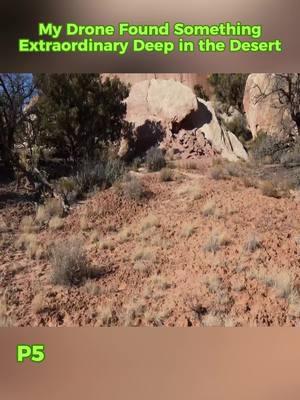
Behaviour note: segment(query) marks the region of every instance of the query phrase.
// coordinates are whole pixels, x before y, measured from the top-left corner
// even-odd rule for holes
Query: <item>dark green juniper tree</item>
[[[243,102],[244,92],[248,74],[212,74],[209,79],[209,83],[213,86],[217,99],[223,103],[227,104],[229,106],[233,106],[239,109],[239,111],[243,112]]]
[[[70,159],[75,163],[86,158],[92,159],[102,142],[112,141],[119,138],[125,125],[124,118],[126,111],[126,105],[122,102],[129,95],[129,88],[118,79],[100,79],[99,74],[40,74],[33,77],[38,90],[39,98],[34,111],[40,123],[39,127],[43,144],[54,147],[63,156]]]

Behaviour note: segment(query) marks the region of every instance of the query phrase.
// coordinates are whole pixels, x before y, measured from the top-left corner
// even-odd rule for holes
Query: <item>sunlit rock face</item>
[[[133,73],[129,73],[125,74],[103,74],[103,76],[118,76],[120,80],[127,84],[131,84],[132,85],[136,83],[141,81],[154,79],[167,80],[171,79],[180,82],[185,85],[193,89],[195,85],[201,85],[204,89],[208,89],[208,84],[207,79],[208,75],[193,73],[168,73],[170,74],[164,73]]]

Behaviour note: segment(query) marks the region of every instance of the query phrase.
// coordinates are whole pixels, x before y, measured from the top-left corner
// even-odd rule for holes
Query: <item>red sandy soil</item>
[[[96,277],[79,287],[52,286],[51,281],[52,268],[46,255],[40,259],[31,259],[25,250],[16,250],[15,243],[19,235],[19,224],[22,216],[35,212],[31,202],[7,201],[7,187],[0,190],[0,214],[6,225],[6,229],[2,228],[0,247],[0,287],[2,291],[2,310],[14,326],[179,326],[298,326],[300,319],[300,302],[298,294],[300,287],[300,266],[298,237],[300,224],[300,210],[298,201],[292,197],[278,199],[264,196],[258,188],[244,186],[242,178],[234,177],[224,180],[213,180],[207,172],[175,170],[182,177],[171,182],[160,182],[158,173],[143,173],[137,174],[153,195],[140,201],[127,200],[113,188],[93,194],[86,200],[74,206],[66,218],[62,230],[55,231],[45,228],[36,234],[45,255],[52,241],[63,241],[72,237],[80,237],[91,265],[100,272]],[[224,234],[227,238],[215,253],[209,252],[205,247],[212,234]],[[251,252],[244,248],[253,233],[260,241],[260,247]],[[204,216],[202,210],[208,201],[215,203],[214,215]],[[146,228],[143,220],[150,215],[155,226]],[[145,260],[133,260],[138,250],[144,250]],[[129,237],[122,240],[119,232],[128,227]],[[93,244],[90,237],[97,231],[100,238]],[[110,244],[103,247],[103,241]]]

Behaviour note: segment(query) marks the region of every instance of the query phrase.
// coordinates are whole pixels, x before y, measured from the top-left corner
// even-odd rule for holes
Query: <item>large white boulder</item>
[[[253,137],[255,138],[259,132],[267,133],[268,135],[282,137],[287,136],[295,130],[295,123],[292,121],[291,116],[286,107],[282,106],[279,101],[278,93],[270,94],[273,91],[276,78],[275,74],[265,73],[255,73],[249,75],[246,84],[243,102],[249,127]],[[269,94],[267,97],[262,98],[260,94]]]
[[[136,145],[140,150],[145,150],[145,146],[157,144],[168,150],[173,148],[179,156],[184,158],[197,157],[204,155],[218,154],[227,159],[233,161],[241,159],[246,160],[248,156],[243,146],[235,135],[221,126],[217,118],[211,103],[196,97],[191,89],[177,81],[169,80],[152,79],[147,81],[139,82],[133,86],[127,99],[127,121],[133,124],[135,128],[135,139],[132,143]],[[125,156],[130,146],[127,139],[123,139],[120,147],[119,156]]]

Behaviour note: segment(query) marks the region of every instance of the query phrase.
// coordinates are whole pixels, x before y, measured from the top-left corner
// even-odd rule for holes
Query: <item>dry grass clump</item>
[[[130,238],[132,234],[132,230],[128,227],[124,227],[119,233],[118,235],[118,239],[119,243],[124,243],[130,240]]]
[[[204,251],[206,251],[211,252],[215,254],[221,247],[221,246],[225,246],[231,243],[230,239],[226,233],[212,233],[204,247]]]
[[[64,220],[61,217],[55,216],[51,218],[48,225],[51,230],[58,230],[62,229],[64,224]]]
[[[204,205],[202,209],[202,214],[207,217],[208,216],[213,216],[215,214],[216,210],[216,203],[212,200],[208,200]]]
[[[97,230],[93,230],[93,232],[92,230],[89,236],[89,240],[92,244],[96,243],[100,240],[100,236],[98,231]]]
[[[147,150],[145,158],[145,164],[148,170],[152,172],[159,171],[166,166],[166,161],[163,152],[160,148],[156,147],[153,147],[148,150]]]
[[[58,217],[62,217],[64,213],[64,211],[62,203],[59,199],[53,198],[51,198],[46,201],[44,205],[38,207],[38,208],[35,219],[37,223],[41,224],[46,223],[53,217],[58,216]]]
[[[156,274],[149,278],[149,282],[152,287],[154,287],[159,290],[165,290],[170,288],[171,286],[167,279],[164,276]]]
[[[125,308],[125,311],[123,317],[123,322],[124,326],[139,326],[141,323],[144,316],[146,310],[146,306],[144,302],[140,300],[133,299]]]
[[[212,273],[210,274],[204,278],[204,282],[210,292],[215,293],[219,290],[221,285],[221,281],[220,277],[216,274],[214,273]]]
[[[245,187],[248,188],[252,187],[256,188],[257,187],[257,183],[255,179],[252,177],[246,176],[242,178],[242,181]]]
[[[38,229],[38,228],[33,217],[31,216],[24,216],[21,221],[20,224],[19,228],[21,232],[26,233],[33,233],[37,231]]]
[[[100,248],[104,250],[110,250],[110,251],[114,250],[115,246],[115,245],[112,239],[111,238],[107,238],[103,240],[100,243]]]
[[[64,242],[57,242],[50,251],[50,260],[53,269],[52,274],[52,283],[66,286],[79,286],[88,276],[88,272],[89,263],[87,259],[86,254],[82,248],[82,244],[79,239],[71,239]]]
[[[14,326],[13,325],[13,321],[10,315],[9,316],[9,312],[6,299],[4,295],[1,297],[0,298],[0,328],[5,328]]]
[[[39,245],[36,234],[31,233],[24,233],[20,235],[15,244],[16,248],[21,249],[26,251],[30,258],[34,258],[39,259],[42,257],[43,253],[42,247]]]
[[[45,309],[47,307],[47,303],[45,294],[42,292],[38,292],[34,297],[31,304],[32,311],[36,314],[42,313]]]
[[[182,168],[188,170],[196,170],[198,168],[198,164],[197,164],[196,160],[188,159],[184,159],[186,160],[181,160],[176,163],[176,165],[180,168]]]
[[[133,259],[134,261],[145,260],[152,260],[154,257],[154,251],[152,248],[146,247],[140,247],[136,249],[133,255]]]
[[[261,183],[260,188],[261,189],[261,193],[265,196],[276,198],[280,198],[281,196],[280,191],[276,184],[274,182],[270,181],[265,181]]]
[[[228,162],[225,164],[225,168],[226,170],[228,175],[232,177],[238,177],[242,176],[244,172],[240,163],[238,162]]]
[[[152,325],[150,326],[160,327],[164,326],[164,323],[166,319],[170,316],[171,312],[169,309],[164,309],[160,310],[147,310],[145,313],[144,318],[146,323]]]
[[[86,231],[89,230],[89,220],[87,214],[84,214],[80,219],[80,228],[82,231]]]
[[[185,238],[189,238],[190,237],[196,232],[197,228],[195,225],[191,224],[186,224],[182,229],[181,236]]]
[[[173,180],[173,171],[171,169],[167,168],[163,168],[160,172],[159,174],[159,178],[161,182],[169,182]]]
[[[182,187],[181,186],[177,192],[177,194],[180,196],[186,196],[186,195],[190,196],[192,200],[197,200],[202,198],[202,192],[199,186],[197,185],[193,184],[191,185],[186,185]]]
[[[118,321],[117,313],[116,312],[111,304],[104,306],[99,306],[97,310],[96,317],[97,321],[95,325],[97,327],[107,327],[116,326]]]
[[[156,228],[160,227],[160,225],[159,218],[154,215],[150,214],[148,216],[143,219],[142,220],[140,224],[142,232],[143,232],[149,229],[154,227]]]
[[[134,263],[133,268],[136,271],[143,274],[147,274],[148,275],[151,271],[152,267],[152,263],[148,260],[142,259],[144,260],[139,260]]]
[[[137,201],[140,200],[145,197],[147,193],[145,188],[141,181],[138,178],[134,176],[129,175],[124,183],[123,182],[122,189],[123,195],[128,199]]]
[[[226,179],[228,176],[224,167],[225,166],[220,165],[216,165],[212,167],[211,166],[210,173],[210,177],[215,180],[219,180]]]
[[[280,297],[287,299],[291,296],[294,290],[293,280],[289,272],[283,271],[277,272],[279,271],[268,272],[264,269],[255,269],[249,272],[249,276],[256,279],[260,281],[268,287],[275,289],[279,298]]]
[[[288,310],[288,314],[293,317],[299,318],[300,316],[300,296],[298,291],[294,290],[289,294],[288,300],[289,306]]]
[[[244,247],[245,249],[245,251],[252,253],[258,249],[261,248],[261,242],[259,238],[258,238],[254,233],[250,235],[250,236],[247,240]]]
[[[97,282],[90,279],[88,279],[83,287],[84,291],[88,294],[92,296],[98,296],[102,294],[102,289]]]
[[[202,318],[202,324],[206,327],[219,327],[223,325],[222,319],[218,316],[211,312],[207,314]]]

